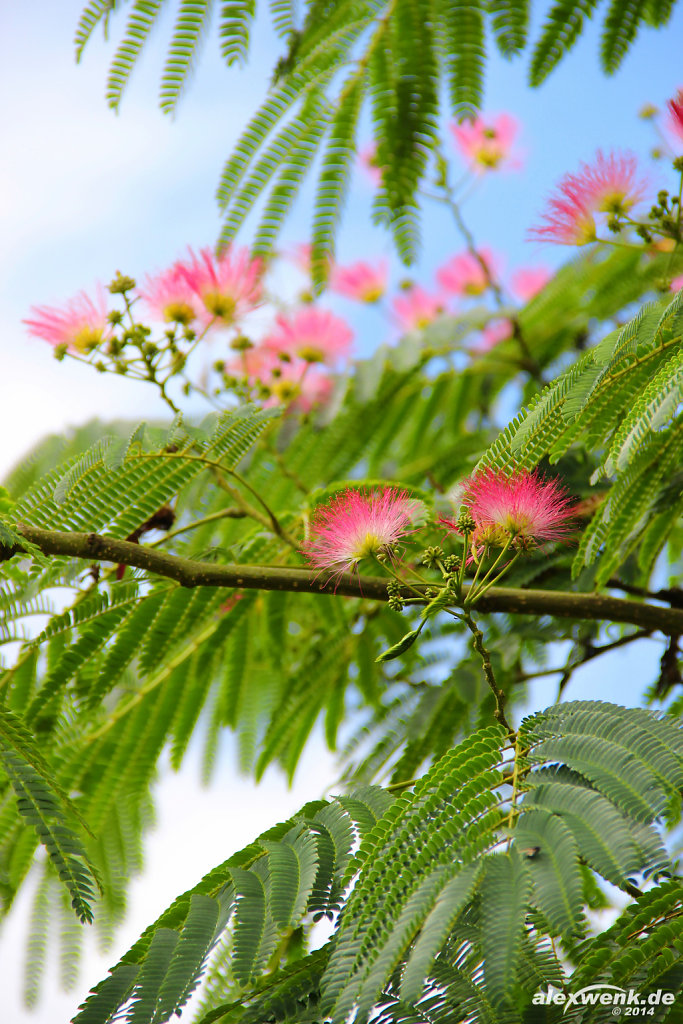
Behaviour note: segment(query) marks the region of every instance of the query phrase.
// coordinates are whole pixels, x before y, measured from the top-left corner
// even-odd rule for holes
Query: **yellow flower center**
[[[181,302],[170,302],[163,308],[164,318],[167,322],[173,322],[185,325],[189,325],[195,317],[194,311],[189,303]]]
[[[323,361],[325,354],[322,348],[310,344],[308,345],[303,345],[297,348],[297,354],[305,361],[309,363],[314,363]]]
[[[229,325],[234,321],[237,302],[234,297],[218,292],[207,292],[202,296],[206,309],[217,318],[222,320]]]
[[[484,167],[491,168],[495,168],[499,165],[503,158],[503,153],[499,148],[492,146],[488,146],[480,149],[476,155],[476,162]]]
[[[375,534],[368,531],[363,538],[359,538],[353,552],[354,557],[359,560],[363,558],[372,556],[381,550],[386,545],[383,545],[380,538]]]
[[[103,338],[103,332],[102,328],[96,328],[89,325],[85,325],[75,332],[71,339],[72,346],[80,352],[86,353],[98,347]]]
[[[363,289],[360,296],[362,301],[370,304],[378,301],[382,296],[384,292],[383,286],[375,285],[370,285]]]
[[[271,383],[271,392],[279,401],[288,402],[297,395],[299,389],[295,383],[289,380],[280,379]]]

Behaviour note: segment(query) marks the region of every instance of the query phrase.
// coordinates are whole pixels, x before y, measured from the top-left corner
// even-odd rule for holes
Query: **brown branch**
[[[330,579],[305,568],[249,565],[220,565],[174,556],[147,546],[106,537],[93,533],[72,533],[46,530],[20,523],[15,528],[17,533],[45,554],[134,566],[156,575],[172,579],[186,587],[205,586],[324,594],[387,601],[387,579],[346,574]],[[549,615],[580,620],[603,620],[628,623],[647,629],[658,630],[667,635],[683,634],[683,610],[599,594],[493,587],[474,604],[481,612],[503,612],[527,615]],[[403,596],[406,603],[421,603],[414,591],[428,588],[418,585],[414,588],[406,588]],[[0,562],[24,550],[18,546],[0,548]],[[465,585],[462,596],[467,597],[468,589]]]

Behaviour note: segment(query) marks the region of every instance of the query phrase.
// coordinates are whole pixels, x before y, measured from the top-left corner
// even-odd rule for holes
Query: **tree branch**
[[[19,523],[15,528],[16,532],[47,555],[64,556],[92,561],[105,561],[137,567],[156,575],[172,579],[186,587],[202,586],[325,594],[388,601],[387,579],[347,574],[329,580],[307,568],[248,565],[220,565],[174,556],[147,546],[88,533],[50,531]],[[671,608],[599,594],[493,587],[475,605],[481,612],[503,612],[527,615],[550,615],[575,619],[603,620],[626,623],[672,635],[683,634],[683,609]],[[24,551],[20,546],[9,547],[0,545],[0,562]],[[406,587],[403,596],[405,603],[421,603],[414,590],[428,589],[418,584],[414,589]],[[462,593],[466,598],[469,587],[465,586]]]

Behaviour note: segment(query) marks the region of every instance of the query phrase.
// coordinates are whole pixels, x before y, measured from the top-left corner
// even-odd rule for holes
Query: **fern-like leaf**
[[[80,16],[75,34],[74,40],[76,61],[80,61],[84,48],[97,25],[102,20],[105,24],[105,33],[108,15],[115,9],[117,0],[90,0]]]
[[[203,36],[208,29],[214,0],[181,0],[168,54],[162,75],[160,95],[160,107],[166,114],[174,111],[182,91],[197,59]]]
[[[604,24],[601,42],[601,62],[604,70],[609,74],[617,70],[636,35],[640,23],[646,15],[647,9],[647,0],[611,0]]]
[[[529,80],[532,86],[540,85],[574,44],[583,28],[584,19],[590,19],[599,0],[557,0],[549,12],[541,36],[534,49],[530,66]]]
[[[255,0],[227,0],[221,6],[219,32],[221,54],[228,65],[245,62],[248,53],[250,30],[256,7]]]
[[[529,5],[528,0],[492,0],[489,7],[492,18],[492,25],[495,39],[501,53],[506,57],[512,57],[521,51],[526,44],[529,16]]]
[[[109,106],[118,111],[123,92],[144,45],[165,0],[135,0],[126,28],[125,34],[113,58],[108,77],[106,91],[106,99]]]
[[[16,795],[19,813],[33,826],[50,859],[60,879],[69,892],[73,909],[82,922],[91,923],[93,919],[91,904],[97,883],[94,871],[81,842],[76,834],[66,823],[61,804],[54,791],[31,765],[15,752],[6,748],[0,748],[0,760]]]

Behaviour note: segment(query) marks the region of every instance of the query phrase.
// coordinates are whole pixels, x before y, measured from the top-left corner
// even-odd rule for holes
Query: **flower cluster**
[[[603,214],[612,219],[610,226],[621,227],[620,219],[632,209],[645,196],[648,185],[647,180],[639,176],[637,158],[631,153],[612,153],[605,155],[599,150],[592,164],[582,163],[579,173],[565,175],[557,188],[557,193],[550,198],[542,222],[530,230],[529,237],[538,240],[571,245],[585,245],[598,239],[596,215]]]
[[[570,524],[576,513],[575,504],[556,481],[543,479],[537,472],[519,471],[509,474],[487,468],[464,483],[459,500],[468,509],[474,523],[471,539],[474,548],[503,547],[512,544],[526,550],[540,542],[564,540],[570,531]],[[443,519],[444,525],[460,534],[463,530],[457,521]]]
[[[111,331],[106,300],[103,289],[98,287],[94,300],[83,291],[67,302],[64,307],[34,306],[31,311],[33,317],[24,321],[32,335],[46,341],[57,349],[74,353],[87,354],[102,344],[110,335]]]
[[[263,264],[261,260],[252,258],[246,248],[229,247],[217,257],[208,247],[196,253],[190,248],[186,259],[176,261],[171,267],[155,275],[148,275],[137,293],[152,318],[165,322],[216,328],[235,327],[263,303]]]
[[[360,560],[373,556],[391,555],[397,542],[414,529],[414,523],[421,509],[421,502],[409,498],[407,492],[388,487],[375,491],[356,490],[349,488],[333,497],[328,503],[317,508],[312,521],[310,538],[303,548],[310,565],[321,570],[331,570],[335,576],[354,569]]]
[[[281,404],[305,412],[330,398],[333,386],[329,371],[345,368],[354,335],[345,320],[313,304],[278,314],[264,336],[253,340],[244,334],[249,316],[266,304],[263,261],[251,257],[246,249],[233,247],[216,256],[210,249],[188,250],[188,255],[157,274],[147,275],[139,287],[133,279],[118,275],[109,286],[110,294],[123,296],[125,310],[110,309],[103,288],[99,285],[94,299],[82,292],[63,307],[35,306],[25,323],[30,333],[53,344],[60,359],[67,353],[92,360],[100,371],[108,370],[157,383],[167,401],[166,382],[184,371],[188,358],[202,340],[227,334],[228,354],[213,365],[222,375],[223,386],[236,390],[241,396],[260,399],[266,404]],[[138,304],[152,320],[165,326],[162,338],[151,340],[152,329],[137,320]],[[354,283],[363,290],[363,274],[357,270]],[[185,379],[185,391],[193,386]]]
[[[541,543],[567,539],[576,513],[576,504],[555,480],[546,480],[536,472],[520,471],[508,474],[487,468],[466,481],[459,492],[459,502],[467,511],[457,519],[443,518],[438,521],[450,532],[465,537],[478,559],[491,548],[513,548],[518,551],[526,551]],[[310,536],[303,549],[309,563],[318,570],[328,570],[334,575],[354,570],[363,558],[393,555],[398,541],[415,532],[422,505],[403,491],[388,487],[370,492],[348,488],[315,510],[311,526]]]
[[[252,397],[262,398],[266,405],[281,404],[306,412],[329,399],[333,387],[330,375],[313,364],[321,364],[329,368],[336,368],[344,365],[350,353],[353,334],[345,321],[328,311],[309,305],[289,313],[277,315],[273,330],[254,345],[247,341],[239,354],[224,364],[224,371],[248,389]]]
[[[451,125],[451,131],[457,148],[468,163],[471,169],[478,173],[507,168],[518,168],[521,163],[519,155],[514,152],[514,143],[519,131],[519,125],[515,118],[506,112],[498,115],[481,115],[468,122]]]
[[[522,166],[521,152],[515,146],[520,130],[519,122],[511,113],[503,112],[498,114],[483,113],[461,123],[452,123],[449,127],[456,150],[466,163],[470,171],[479,176],[492,171],[517,170]],[[378,162],[378,146],[374,142],[359,149],[358,159],[365,176],[375,187],[379,187],[382,179],[382,166]]]

